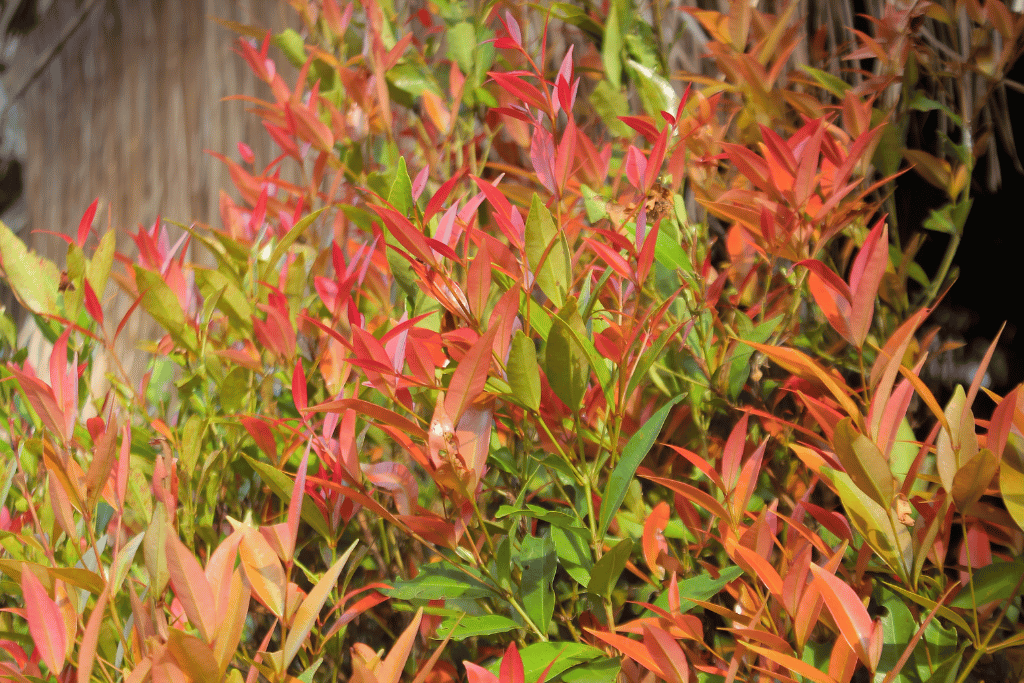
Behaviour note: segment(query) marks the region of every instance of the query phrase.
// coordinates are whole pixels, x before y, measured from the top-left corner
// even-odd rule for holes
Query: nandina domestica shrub
[[[907,26],[958,26],[1017,46],[1022,23],[1000,3],[922,4],[880,15],[853,55],[874,54],[879,68],[846,81],[814,62],[793,69],[802,26],[792,4],[773,15],[733,2],[729,14],[692,9],[720,77],[669,74],[647,39],[656,30],[626,2],[607,3],[603,14],[561,3],[550,13],[498,4],[479,14],[446,2],[404,18],[383,5],[294,2],[305,29],[271,37],[245,27],[237,50],[268,87],[269,99],[249,102],[282,154],[262,169],[241,142],[237,160],[223,153],[241,201],[222,195],[220,227],[154,224],[133,234],[139,257],[114,254],[112,232],[96,236],[93,204],[69,241],[63,274],[0,226],[0,260],[6,280],[54,344],[45,373],[5,349],[0,529],[6,608],[0,619],[0,677],[16,680],[188,680],[527,681],[854,680],[967,680],[1016,651],[1024,519],[1024,404],[1014,389],[984,423],[971,412],[984,370],[943,409],[917,376],[929,352],[924,325],[936,286],[900,247],[884,213],[906,109],[946,108],[905,75],[914,59],[942,75],[942,58]],[[163,329],[148,376],[136,384],[113,369],[109,394],[87,396],[85,376],[125,326],[103,315],[111,276]],[[949,225],[962,231],[975,152],[961,144],[952,161],[917,150],[903,153],[926,176],[950,189]],[[212,254],[215,268],[186,261],[185,241]],[[279,75],[276,53],[301,69],[294,85]],[[995,78],[1013,62],[1007,51],[988,76]],[[974,112],[950,112],[963,125]]]

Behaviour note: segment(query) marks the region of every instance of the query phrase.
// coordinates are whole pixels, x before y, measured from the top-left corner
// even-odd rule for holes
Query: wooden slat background
[[[298,22],[297,14],[282,0],[101,0],[58,54],[31,85],[20,102],[27,144],[24,166],[27,222],[21,236],[34,249],[62,266],[67,251],[64,241],[43,231],[73,234],[85,209],[97,196],[100,200],[99,224],[105,232],[108,218],[119,234],[118,251],[133,257],[137,251],[127,234],[162,217],[184,223],[195,221],[219,225],[219,192],[233,189],[225,166],[203,150],[215,150],[238,159],[237,142],[246,141],[253,149],[260,168],[274,157],[268,134],[241,101],[222,102],[222,98],[240,93],[269,98],[269,88],[255,78],[244,61],[233,49],[238,34],[211,20],[215,17],[279,31]],[[55,0],[19,49],[18,64],[32,64],[50,49],[84,5],[74,0]],[[153,338],[155,326],[146,316],[134,313],[117,348],[135,382],[145,369],[145,360],[132,350],[137,340]],[[119,320],[132,303],[113,282],[107,288],[108,319]],[[45,366],[46,352],[37,335],[24,334],[20,342],[31,347],[30,359],[38,366]]]

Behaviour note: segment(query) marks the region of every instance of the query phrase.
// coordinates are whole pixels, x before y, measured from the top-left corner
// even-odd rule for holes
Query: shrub
[[[406,21],[371,1],[359,11],[328,1],[296,4],[305,32],[286,31],[272,41],[300,70],[296,84],[285,83],[269,54],[271,39],[249,30],[237,47],[272,97],[250,103],[282,155],[260,170],[243,142],[228,163],[241,202],[222,194],[220,227],[188,225],[174,246],[164,222],[134,233],[138,259],[113,254],[112,232],[95,239],[93,204],[71,238],[64,274],[0,227],[0,252],[6,280],[54,343],[46,377],[9,350],[0,389],[5,469],[0,495],[0,566],[11,601],[2,621],[0,676],[18,680],[291,680],[422,681],[631,680],[851,680],[860,668],[885,680],[966,680],[998,652],[1017,647],[1024,482],[1020,389],[1002,398],[987,424],[971,413],[984,369],[942,409],[918,377],[929,343],[921,329],[947,272],[932,282],[896,243],[881,212],[901,155],[900,126],[907,109],[941,108],[906,72],[927,46],[898,32],[923,20],[953,23],[953,13],[934,4],[876,18],[878,37],[863,36],[854,57],[875,57],[883,68],[854,87],[813,64],[789,68],[800,37],[795,5],[775,16],[733,2],[729,15],[693,9],[723,80],[698,77],[680,95],[646,38],[653,30],[623,2],[601,16],[562,3],[540,23],[529,13],[441,4]],[[140,385],[113,370],[106,396],[86,395],[91,364],[115,343],[125,322],[105,319],[103,301],[117,259],[116,281],[166,332]],[[927,178],[948,189],[951,203],[932,217],[959,235],[966,215],[974,151],[965,144],[950,147],[954,160],[902,150]],[[957,21],[1017,46],[1021,23],[992,0],[983,7],[968,3]],[[212,253],[216,268],[185,262],[186,240]],[[564,55],[547,53],[555,31],[573,39]]]

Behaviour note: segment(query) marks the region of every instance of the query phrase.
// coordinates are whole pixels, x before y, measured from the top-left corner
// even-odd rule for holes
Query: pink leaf
[[[166,543],[167,563],[172,587],[181,604],[190,623],[198,629],[206,642],[211,644],[216,633],[216,622],[215,618],[216,604],[210,585],[197,559],[173,533],[168,535]]]
[[[647,167],[647,160],[639,149],[632,145],[629,146],[627,155],[626,164],[626,170],[627,178],[634,187],[639,190],[643,190]]]
[[[64,622],[60,610],[36,576],[24,566],[21,572],[21,586],[25,603],[25,612],[33,642],[43,661],[54,675],[59,674],[64,667],[67,639]]]
[[[860,348],[863,344],[870,329],[873,317],[875,300],[888,262],[888,232],[883,220],[879,221],[869,234],[863,246],[854,261],[850,274],[850,288],[852,295],[852,307],[850,324],[854,345]]]

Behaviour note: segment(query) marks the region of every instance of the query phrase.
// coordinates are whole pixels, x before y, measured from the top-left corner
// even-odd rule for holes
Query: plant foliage
[[[888,224],[884,209],[903,158],[951,200],[923,227],[960,235],[970,204],[972,111],[929,100],[924,74],[968,71],[993,87],[1016,58],[1024,21],[997,0],[892,6],[842,54],[793,58],[807,39],[794,2],[771,14],[735,1],[727,13],[686,9],[704,33],[717,76],[669,73],[648,38],[656,29],[626,0],[589,8],[556,2],[546,14],[521,4],[437,2],[407,18],[383,2],[293,1],[303,28],[272,37],[239,25],[238,53],[267,85],[268,98],[248,101],[281,155],[260,167],[243,141],[228,164],[239,200],[222,193],[220,225],[182,225],[178,240],[161,220],[132,234],[139,256],[115,254],[113,232],[95,227],[95,202],[71,237],[63,273],[0,225],[0,261],[6,281],[54,345],[43,363],[28,362],[5,318],[0,413],[7,429],[0,442],[1,679],[19,680],[443,682],[784,680],[847,683],[862,669],[880,681],[964,680],[1019,659],[1024,505],[1024,399],[1015,388],[983,422],[972,413],[985,368],[943,408],[919,378],[932,334],[923,327],[950,264],[930,280]],[[115,284],[161,327],[163,338],[140,341],[153,356],[144,378],[127,377],[112,351],[127,322],[104,317]],[[941,110],[962,134],[941,156],[905,148],[902,131],[909,110]],[[998,58],[975,63],[922,37],[957,26],[1002,48]],[[188,247],[210,255],[206,266],[187,260]],[[283,58],[299,71],[293,83],[277,67]],[[829,72],[833,57],[862,70]]]

